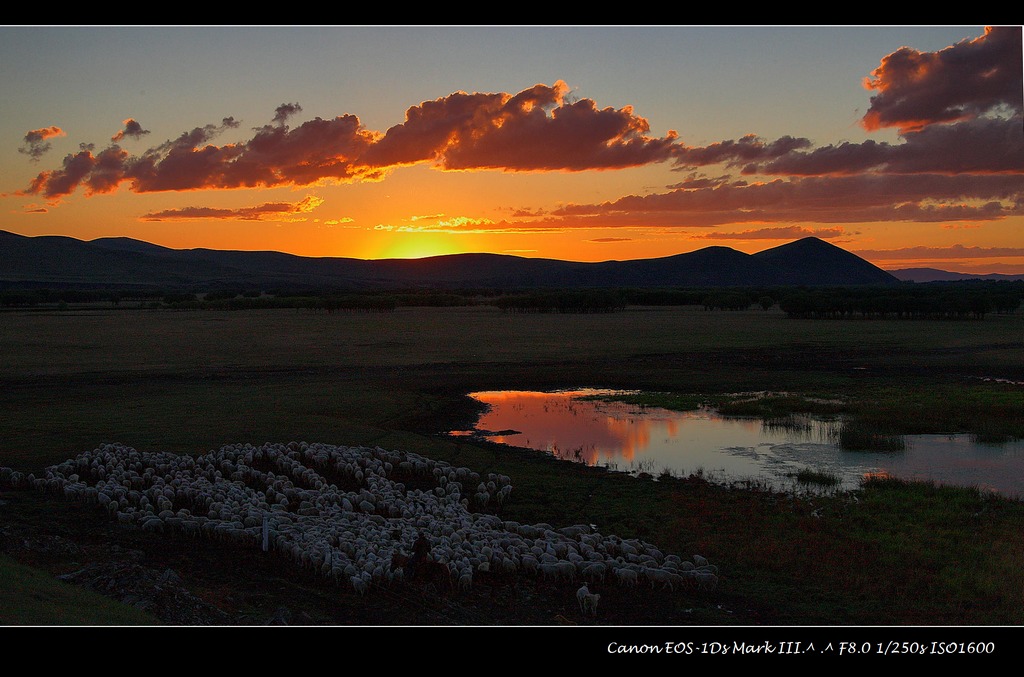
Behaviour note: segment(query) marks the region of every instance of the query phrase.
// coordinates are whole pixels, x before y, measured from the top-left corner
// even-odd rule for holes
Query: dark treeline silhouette
[[[787,286],[718,288],[611,288],[579,289],[484,289],[440,290],[397,289],[388,291],[298,287],[291,289],[221,289],[185,291],[122,289],[0,289],[0,308],[62,308],[78,306],[191,310],[239,310],[289,308],[329,312],[388,312],[400,307],[447,307],[490,304],[510,313],[603,313],[619,311],[629,306],[697,306],[709,311],[740,311],[756,307],[767,311],[776,305],[790,318],[819,319],[981,319],[990,313],[1015,313],[1024,298],[1024,281],[975,280],[878,286],[824,287]]]
[[[158,302],[167,295],[164,291],[156,290],[145,291],[114,289],[66,289],[33,288],[29,289],[7,289],[0,291],[0,307],[31,307],[43,305],[76,304],[111,304],[117,307],[122,301],[131,299]]]
[[[490,302],[507,312],[532,313],[537,312],[586,313],[611,312],[625,308],[627,304],[626,296],[618,290],[610,289],[541,291],[535,292],[509,294],[498,297]]]
[[[702,304],[706,310],[744,310],[749,308],[753,302],[753,298],[750,293],[743,291],[720,291],[706,294],[702,300]]]
[[[792,289],[779,297],[779,308],[789,316],[795,318],[836,319],[868,318],[878,319],[982,319],[990,312],[1005,314],[1016,311],[1024,297],[1024,283],[1001,281],[970,281],[966,282],[932,283],[882,288],[854,288]]]

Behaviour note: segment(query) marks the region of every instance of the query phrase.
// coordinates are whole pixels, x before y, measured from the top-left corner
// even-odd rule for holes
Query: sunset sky
[[[420,27],[414,26],[0,27],[0,200],[4,211],[0,229],[24,235],[126,236],[174,248],[277,250],[307,256],[390,258],[482,251],[583,261],[661,257],[719,244],[751,253],[814,234],[888,269],[922,266],[965,272],[1024,273],[1024,88],[1021,26],[941,26],[676,26]]]

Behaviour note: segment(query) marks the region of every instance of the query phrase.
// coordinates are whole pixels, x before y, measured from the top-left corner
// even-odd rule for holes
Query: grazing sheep
[[[364,597],[369,587],[365,580],[362,577],[355,575],[350,576],[350,581],[356,593]]]
[[[658,568],[645,567],[643,571],[645,575],[651,583],[651,588],[654,589],[657,583],[660,583],[662,589],[667,588],[674,590],[674,584],[671,573],[667,570]]]
[[[718,576],[710,572],[697,570],[695,573],[694,577],[697,583],[697,590],[709,592],[714,591],[717,586],[719,580]]]
[[[430,536],[439,589],[470,589],[476,574],[514,580],[521,574],[538,577],[557,586],[604,582],[610,567],[620,585],[634,587],[642,574],[654,586],[675,589],[681,580],[676,571],[697,567],[638,539],[624,540],[598,533],[592,525],[575,525],[557,530],[549,523],[526,525],[472,510],[471,486],[478,488],[477,505],[500,505],[512,489],[509,477],[490,473],[482,483],[480,474],[405,452],[305,443],[259,445],[231,444],[197,457],[139,451],[112,443],[46,469],[46,479],[34,482],[36,488],[65,495],[69,499],[94,504],[119,522],[153,533],[180,533],[260,547],[262,526],[268,524],[267,548],[330,581],[349,582],[355,594],[362,595],[401,576],[402,568],[388,565],[396,546],[413,541],[418,530]],[[702,591],[715,589],[717,569],[695,555],[702,568],[692,576]],[[390,474],[403,473],[435,480],[434,486],[411,489]],[[31,479],[9,468],[0,468],[0,480],[21,487]],[[588,592],[580,597],[581,613],[595,615],[599,595]],[[350,489],[337,486],[340,477]]]
[[[582,577],[592,582],[605,582],[607,567],[603,562],[591,562],[584,565],[580,572]]]
[[[576,567],[571,562],[563,561],[557,561],[555,566],[559,576],[570,583],[574,583],[576,579]]]
[[[586,615],[588,614],[596,616],[597,608],[601,594],[591,593],[585,584],[577,590],[576,596],[580,606],[581,614]]]
[[[584,600],[590,593],[588,586],[585,584],[576,591],[576,595],[580,609],[581,613],[585,612]]]
[[[559,577],[559,570],[555,563],[541,563],[539,567],[543,580],[548,581],[557,582]]]
[[[620,584],[625,587],[636,587],[638,578],[637,571],[625,567],[621,567],[614,570],[615,575]]]

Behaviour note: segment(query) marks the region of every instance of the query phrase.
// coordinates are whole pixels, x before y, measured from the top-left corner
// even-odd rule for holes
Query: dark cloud
[[[296,103],[289,103],[285,104],[281,104],[275,111],[275,114],[273,118],[274,123],[283,125],[289,117],[296,114],[302,110],[301,106]]]
[[[720,164],[728,166],[739,166],[754,162],[761,162],[775,159],[799,149],[809,148],[812,144],[808,139],[785,136],[770,142],[751,133],[737,140],[726,140],[704,147],[677,147],[673,153],[675,164],[683,168]]]
[[[834,174],[852,174],[865,172],[908,173],[1009,173],[1024,174],[1024,118],[1017,116],[1010,118],[978,118],[948,125],[933,125],[902,133],[904,143],[894,144],[870,140],[860,143],[846,143],[818,148],[808,152],[792,152],[750,169],[747,173],[808,176]]]
[[[751,134],[736,141],[725,141],[705,147],[679,148],[676,163],[682,167],[718,164],[743,167],[742,174],[805,176],[875,172],[898,173],[1024,173],[1024,106],[1022,102],[1021,27],[995,27],[973,40],[966,40],[938,52],[924,53],[904,47],[883,59],[866,86],[880,93],[871,98],[871,106],[862,123],[868,130],[897,126],[903,142],[896,144],[871,140],[812,148],[809,140],[784,137],[770,143]]]
[[[667,186],[669,190],[684,189],[698,189],[711,188],[722,185],[732,183],[733,179],[727,175],[713,177],[701,176],[691,174],[687,179],[682,182]]]
[[[322,204],[323,199],[310,196],[297,203],[281,202],[264,203],[258,206],[229,209],[225,208],[197,207],[190,207],[166,210],[146,214],[139,218],[145,221],[189,220],[209,219],[258,220],[298,216],[312,211]]]
[[[973,118],[983,114],[1006,109],[1019,114],[1022,110],[1022,32],[1020,26],[987,27],[985,33],[976,39],[963,41],[936,52],[921,52],[906,46],[883,58],[879,66],[865,82],[865,87],[878,93],[871,97],[870,106],[862,121],[866,129],[873,130],[885,127],[896,127],[904,131],[919,129],[933,123],[944,123]]]
[[[124,129],[116,133],[110,140],[116,144],[126,138],[138,139],[150,133],[148,130],[144,130],[138,122],[133,119],[126,119],[124,122]]]
[[[865,120],[867,128],[898,126],[901,142],[891,143],[872,140],[813,148],[808,140],[790,137],[770,141],[751,135],[702,147],[677,147],[675,162],[679,168],[711,166],[740,167],[745,181],[693,175],[662,193],[634,195],[597,205],[569,205],[552,213],[568,221],[589,225],[714,226],[727,223],[794,222],[845,223],[906,220],[924,222],[989,221],[1024,213],[1024,118],[1022,114],[1021,43],[1020,28],[989,28],[983,36],[928,55],[904,48],[884,59],[871,86],[879,91]],[[705,238],[803,236],[795,227],[770,227],[735,233],[710,233]],[[778,177],[764,182],[753,177]]]
[[[48,139],[61,136],[66,136],[65,132],[58,127],[54,126],[32,130],[26,133],[23,139],[24,146],[18,150],[19,152],[30,156],[33,161],[37,161],[43,155],[50,150],[52,146]]]
[[[704,188],[681,188],[662,193],[630,196],[599,204],[572,204],[553,211],[552,215],[570,223],[589,226],[622,226],[705,227],[730,223],[791,222],[845,223],[902,220],[931,221],[972,219],[991,220],[1024,213],[1020,177],[1013,175],[884,175],[866,175],[809,177],[746,183],[740,181]]]
[[[871,260],[933,259],[989,258],[1000,257],[1024,257],[1024,247],[989,247],[967,246],[957,244],[945,247],[918,246],[887,250],[861,250],[854,253]]]
[[[848,235],[842,227],[812,229],[801,226],[783,226],[781,227],[769,227],[733,233],[727,232],[714,232],[692,236],[699,239],[742,240],[771,239],[797,239],[811,236],[823,239],[829,239]]]
[[[61,169],[39,173],[24,192],[28,194],[40,194],[50,198],[68,195],[76,190],[83,179],[87,178],[95,164],[95,159],[89,150],[84,149],[75,154],[70,154],[65,157]]]

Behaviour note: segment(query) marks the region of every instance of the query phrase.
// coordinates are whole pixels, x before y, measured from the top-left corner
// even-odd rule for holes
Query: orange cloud
[[[278,202],[272,203],[266,203],[253,207],[230,209],[203,207],[189,207],[178,209],[164,210],[143,215],[139,219],[147,221],[214,219],[261,220],[265,218],[279,218],[299,215],[311,212],[322,204],[323,200],[313,196],[309,196],[297,203]]]
[[[773,227],[750,230],[735,233],[721,232],[715,232],[692,236],[698,239],[745,240],[756,239],[797,239],[810,236],[826,239],[845,236],[846,232],[841,227],[817,229],[812,229],[801,226],[786,226],[784,227]]]
[[[692,175],[656,194],[630,195],[598,204],[570,204],[555,210],[515,209],[509,221],[435,215],[400,225],[382,224],[380,229],[452,232],[549,232],[583,227],[710,228],[724,224],[845,223],[907,220],[926,222],[991,221],[1024,214],[1024,146],[1019,27],[987,29],[983,36],[930,54],[903,48],[885,58],[867,85],[877,92],[864,119],[866,128],[897,127],[903,142],[844,143],[814,148],[808,139],[786,136],[771,141],[752,134],[702,147],[683,145],[674,132],[651,138],[649,123],[630,108],[601,108],[591,99],[574,99],[566,83],[538,84],[517,93],[457,93],[408,107],[404,121],[382,133],[365,129],[354,114],[288,125],[302,109],[297,103],[280,104],[269,122],[243,142],[217,145],[217,134],[240,126],[232,117],[194,130],[133,156],[115,144],[97,153],[88,145],[64,158],[62,167],[39,173],[23,193],[57,200],[81,188],[88,195],[113,191],[123,184],[138,192],[314,185],[321,182],[378,181],[400,167],[420,164],[441,170],[558,171],[563,172],[625,168],[669,160],[675,172],[699,167],[738,168],[741,177]],[[150,214],[143,218],[257,218],[270,213],[269,204],[235,211],[195,207]],[[786,226],[704,236],[759,238],[806,234],[800,226]],[[114,141],[146,133],[130,118]],[[839,228],[815,231],[820,237],[842,232]],[[34,141],[46,143],[42,129]]]
[[[124,122],[125,127],[121,130],[111,137],[111,141],[117,143],[127,137],[138,139],[150,133],[148,130],[144,130],[138,122],[133,119],[126,119]]]
[[[54,126],[32,130],[26,133],[23,140],[24,146],[18,151],[29,156],[34,160],[37,160],[51,148],[51,144],[47,140],[54,137],[66,136],[66,134],[61,128]]]
[[[405,165],[428,161],[440,168],[449,170],[496,169],[507,171],[575,171],[632,167],[668,159],[674,149],[676,135],[672,131],[663,139],[648,138],[649,125],[645,119],[634,115],[631,107],[599,109],[591,99],[567,102],[568,84],[560,80],[550,87],[540,84],[516,94],[469,94],[461,92],[407,109],[405,122],[390,128],[362,160],[374,166]]]
[[[750,183],[739,181],[695,188],[677,188],[668,192],[640,196],[632,195],[601,204],[572,204],[554,211],[552,215],[578,226],[625,226],[700,227],[736,223],[811,221],[822,223],[844,223],[901,220],[931,221],[968,219],[991,220],[1024,214],[1020,177],[1013,175],[883,175],[866,174],[854,176],[811,177]]]
[[[987,27],[982,36],[972,40],[966,40],[936,52],[921,52],[908,47],[903,47],[882,59],[880,65],[864,83],[865,88],[879,92],[871,98],[871,105],[861,122],[869,131],[892,126],[904,131],[917,130],[934,123],[945,123],[974,118],[985,113],[1007,107],[1020,112],[1022,108],[1022,32],[1020,26]]]
[[[328,178],[341,180],[350,179],[364,172],[353,162],[375,138],[374,134],[361,129],[357,118],[347,115],[328,120],[317,118],[290,130],[282,124],[286,115],[280,106],[275,116],[276,125],[268,125],[258,129],[252,139],[244,143],[216,146],[210,142],[222,131],[240,126],[233,118],[225,118],[220,125],[207,125],[182,134],[178,138],[146,151],[138,156],[131,156],[115,145],[94,156],[89,148],[65,157],[63,168],[40,173],[23,193],[44,195],[49,198],[64,197],[83,185],[88,194],[108,192],[127,182],[135,192],[176,191],[288,185],[307,185]]]
[[[240,126],[231,118],[198,128],[134,157],[114,145],[94,156],[90,146],[66,157],[62,168],[40,173],[22,194],[38,194],[57,200],[83,186],[89,194],[108,192],[127,182],[133,192],[175,191],[312,184],[323,181],[378,180],[395,167],[427,162],[440,169],[500,169],[508,171],[574,171],[630,167],[668,159],[675,148],[675,132],[660,139],[648,137],[649,124],[630,109],[598,109],[592,100],[565,101],[569,86],[560,81],[555,86],[537,85],[515,95],[458,93],[409,108],[405,121],[383,134],[364,129],[355,115],[343,115],[330,120],[317,118],[290,129],[285,122],[302,108],[297,104],[283,104],[277,108],[271,124],[258,128],[249,141],[218,146],[211,142],[222,130]],[[145,133],[130,119],[114,140]]]

